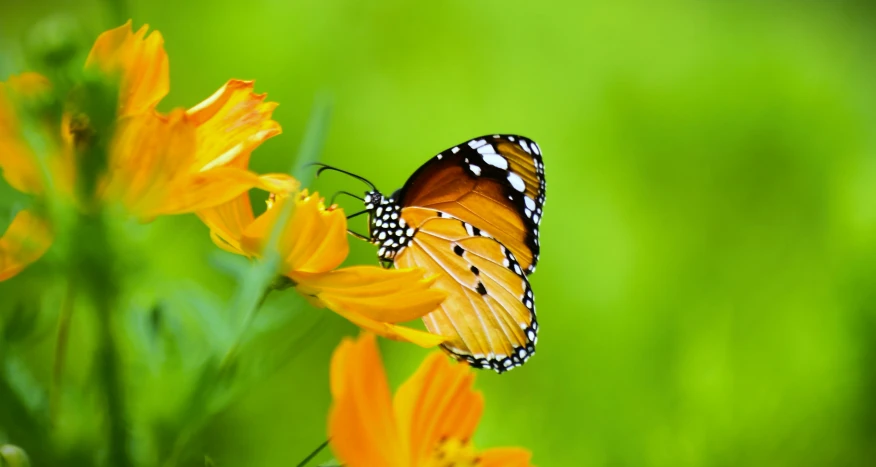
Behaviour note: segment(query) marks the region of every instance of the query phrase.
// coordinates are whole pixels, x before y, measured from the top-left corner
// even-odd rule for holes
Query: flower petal
[[[27,193],[42,193],[44,186],[43,176],[32,148],[25,141],[18,114],[17,106],[18,100],[34,98],[50,90],[51,85],[48,79],[36,73],[26,73],[10,77],[6,83],[0,83],[0,170],[3,176],[12,187],[19,191]]]
[[[152,110],[169,91],[169,69],[168,58],[163,46],[163,37],[157,30],[146,36],[148,25],[142,26],[136,33],[132,33],[132,23],[130,21],[119,27],[102,33],[96,41],[86,61],[86,68],[95,69],[107,75],[119,77],[119,115],[124,116],[137,114]]]
[[[222,167],[192,175],[186,180],[176,184],[172,193],[153,215],[164,214],[176,214],[193,212],[219,205],[230,201],[246,192],[261,183],[260,176],[249,171],[232,167]]]
[[[195,165],[204,170],[212,168],[231,165],[246,169],[251,151],[265,140],[280,133],[281,129],[279,124],[270,117],[277,104],[273,102],[264,102],[266,94],[256,94],[252,92],[254,86],[252,81],[231,80],[210,97],[188,111],[189,118],[197,125],[198,151]]]
[[[296,272],[288,273],[289,277],[298,284],[299,289],[306,295],[316,295],[333,309],[342,309],[362,315],[373,320],[390,323],[406,322],[419,318],[435,310],[446,297],[446,292],[430,288],[437,277],[424,278],[426,272],[422,269],[387,269],[375,266],[354,266],[320,274],[312,274]]]
[[[479,453],[478,457],[480,460],[479,467],[531,467],[531,453],[525,449],[513,447],[515,448],[496,448],[487,450]]]
[[[211,238],[216,245],[230,252],[242,255],[249,256],[242,248],[240,244],[244,229],[255,219],[252,209],[248,192],[246,192],[236,198],[223,204],[196,212],[199,217],[210,230]]]
[[[119,200],[133,213],[142,217],[148,217],[173,211],[165,205],[177,201],[168,199],[177,191],[175,185],[186,183],[191,176],[189,170],[195,147],[195,126],[187,121],[183,111],[179,108],[167,117],[151,112],[121,119],[118,123],[110,149],[110,165],[103,195],[110,199]]]
[[[239,196],[220,205],[197,211],[199,217],[210,228],[211,238],[217,246],[230,252],[246,256],[253,256],[255,252],[245,250],[241,244],[244,232],[251,223],[255,220],[248,192],[245,192]],[[258,188],[274,193],[286,193],[293,192],[298,189],[298,182],[290,176],[283,174],[268,174],[259,176]]]
[[[425,348],[431,348],[436,346],[447,340],[445,337],[406,327],[383,322],[376,321],[359,314],[351,312],[334,306],[330,303],[325,303],[311,297],[308,297],[315,306],[325,305],[341,316],[360,327],[364,330],[369,331],[386,338],[398,341],[410,342]]]
[[[12,221],[5,233],[0,238],[0,282],[13,277],[28,265],[39,259],[47,250],[52,242],[53,237],[48,222],[28,211],[20,211]]]
[[[480,419],[483,408],[483,399],[480,393],[473,390],[474,373],[467,365],[450,362],[443,353],[435,352],[428,356],[413,375],[397,390],[393,404],[400,431],[410,446],[410,454],[409,465],[419,465],[432,456],[442,439],[470,440]]]
[[[342,464],[351,467],[408,467],[403,461],[405,457],[405,448],[399,444],[398,432],[394,418],[386,376],[374,335],[364,334],[357,340],[345,339],[336,350],[331,360],[331,385],[333,402],[328,419],[328,434],[333,451]]]
[[[254,254],[261,254],[274,226],[285,208],[291,202],[296,203],[282,231],[277,245],[284,262],[282,268],[282,272],[291,272],[320,273],[330,271],[340,265],[346,257],[349,251],[346,234],[346,218],[342,210],[326,210],[317,193],[310,195],[305,191],[293,196],[279,196],[269,209],[255,220],[245,231],[241,244],[245,250]]]

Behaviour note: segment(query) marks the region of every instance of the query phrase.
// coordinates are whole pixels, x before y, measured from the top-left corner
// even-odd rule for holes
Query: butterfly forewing
[[[444,346],[449,352],[475,366],[494,369],[500,372],[522,364],[533,354],[538,326],[535,315],[534,297],[524,272],[512,253],[489,233],[446,213],[427,208],[408,207],[402,209],[402,216],[415,230],[411,243],[400,251],[395,260],[396,268],[420,267],[441,273],[434,286],[449,293],[439,309],[424,317],[425,326],[431,332],[451,338]]]
[[[538,145],[527,138],[515,135],[493,135],[479,137],[444,151],[418,169],[403,187],[399,196],[402,207],[415,206],[439,210],[479,228],[487,231],[514,254],[526,274],[533,272],[539,256],[539,225],[543,212],[545,197],[544,165]]]

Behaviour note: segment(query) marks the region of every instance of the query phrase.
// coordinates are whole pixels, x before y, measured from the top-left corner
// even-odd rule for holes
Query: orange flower
[[[199,216],[211,230],[211,236],[216,244],[225,250],[250,257],[262,255],[273,230],[288,205],[291,213],[281,228],[276,251],[281,261],[280,272],[291,280],[298,291],[317,307],[327,307],[363,328],[392,339],[409,341],[425,347],[432,347],[444,341],[443,337],[395,324],[416,319],[434,310],[445,297],[445,293],[430,288],[435,278],[424,279],[424,271],[420,269],[392,270],[371,266],[356,266],[338,269],[349,253],[346,218],[342,209],[326,209],[318,194],[310,195],[304,191],[296,194],[281,194],[271,201],[266,212],[255,218],[246,194],[227,204],[199,212]]]
[[[13,188],[24,193],[38,194],[43,191],[42,176],[35,152],[24,139],[24,124],[18,116],[21,108],[33,103],[51,91],[51,84],[48,79],[36,73],[24,73],[17,76],[11,76],[7,82],[0,82],[0,168],[5,179]],[[52,147],[52,152],[57,151],[58,147]],[[46,138],[52,143],[52,138]]]
[[[86,60],[85,68],[116,83],[119,89],[117,113],[107,155],[107,169],[97,183],[97,197],[104,202],[119,202],[134,216],[148,221],[159,215],[188,213],[225,203],[254,187],[275,191],[291,191],[297,186],[290,176],[280,174],[258,176],[247,169],[251,152],[265,140],[282,132],[279,124],[271,119],[276,103],[265,102],[265,94],[254,94],[252,81],[231,80],[206,100],[188,110],[176,109],[165,116],[154,109],[169,90],[168,59],[160,32],[147,33],[147,25],[133,33],[130,23],[100,34]],[[76,151],[88,141],[81,137],[103,129],[89,127],[91,119],[74,111],[65,112],[59,126],[45,129],[42,120],[21,118],[25,104],[52,91],[50,80],[36,73],[25,73],[0,84],[0,166],[3,176],[12,187],[25,193],[43,195],[50,184],[61,197],[74,195]],[[40,137],[38,152],[26,134]]]
[[[434,467],[445,466],[468,467],[530,467],[531,454],[522,448],[501,448],[476,452],[471,441],[483,410],[483,397],[473,389],[474,373],[467,365],[451,362],[440,351],[429,355],[414,374],[399,388],[393,400],[390,394],[384,369],[374,336],[365,334],[357,340],[345,339],[334,352],[331,363],[331,388],[333,403],[328,419],[328,432],[331,446],[340,463],[348,467]]]
[[[22,123],[18,117],[18,108],[33,103],[50,91],[52,87],[46,78],[34,73],[26,73],[18,76],[13,76],[5,83],[0,83],[0,167],[4,179],[15,189],[25,193],[38,194],[43,191],[42,176],[33,151],[24,141]],[[0,239],[0,282],[17,274],[25,267],[40,258],[50,246],[52,239],[52,234],[47,222],[31,211],[25,210],[16,215]],[[50,165],[59,160],[49,160]]]
[[[160,33],[146,34],[148,27],[144,26],[134,33],[129,23],[99,35],[87,59],[85,67],[119,83],[118,119],[111,139],[108,170],[101,184],[101,195],[104,200],[120,200],[132,214],[147,220],[158,215],[191,212],[231,200],[250,188],[277,188],[277,182],[289,190],[292,186],[288,176],[274,175],[263,178],[247,170],[250,153],[265,140],[281,132],[280,125],[271,118],[276,103],[264,102],[265,96],[253,93],[252,81],[231,80],[205,101],[188,110],[177,109],[164,116],[154,109],[169,90],[168,60]],[[45,184],[34,152],[25,141],[22,131],[9,105],[4,105],[4,89],[0,88],[0,150],[0,166],[12,187],[28,193],[42,193]],[[77,134],[84,130],[77,125],[87,125],[88,119],[67,113],[61,124],[61,142],[53,150],[50,159],[65,161],[63,171],[49,170],[53,178],[69,178]],[[9,88],[51,88],[48,80],[33,72],[9,81]]]
[[[119,80],[119,119],[110,150],[110,167],[103,196],[109,199],[119,199],[133,213],[147,219],[158,215],[191,212],[224,203],[255,187],[266,189],[293,189],[294,185],[290,177],[282,175],[260,177],[247,170],[251,151],[268,138],[281,133],[280,125],[271,119],[276,103],[264,102],[265,95],[254,94],[252,81],[231,80],[205,101],[188,110],[176,109],[166,116],[157,113],[153,109],[169,90],[168,59],[163,47],[163,38],[159,32],[146,33],[148,26],[143,26],[134,34],[130,21],[123,26],[103,33],[97,40],[86,62],[86,68],[98,71]]]

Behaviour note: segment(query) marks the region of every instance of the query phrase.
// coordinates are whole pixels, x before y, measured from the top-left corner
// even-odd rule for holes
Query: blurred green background
[[[29,58],[52,29],[81,38],[86,49],[99,33],[130,17],[163,33],[170,59],[171,91],[160,108],[195,105],[230,78],[257,79],[256,88],[281,104],[274,115],[285,131],[253,153],[257,171],[287,171],[294,161],[316,95],[330,95],[334,109],[321,160],[366,176],[387,192],[399,187],[413,170],[440,150],[485,133],[521,133],[538,141],[545,155],[549,197],[542,229],[542,260],[533,278],[541,327],[538,354],[524,367],[500,376],[480,371],[476,384],[486,395],[486,411],[475,441],[479,447],[518,445],[530,448],[539,466],[871,466],[876,458],[876,57],[876,11],[866,2],[634,2],[453,0],[437,2],[328,0],[319,2],[155,0],[119,5],[92,1],[1,1],[0,5],[0,79],[29,68]],[[205,453],[219,465],[294,465],[325,438],[325,417],[329,406],[327,365],[334,345],[357,329],[331,312],[307,308],[289,292],[271,297],[260,322],[274,330],[248,344],[253,361],[289,346],[288,360],[211,421],[187,465],[201,465]],[[217,250],[194,215],[158,219],[140,240],[142,259],[133,274],[149,278],[133,289],[132,309],[164,306],[171,323],[190,312],[189,291],[201,283],[207,300],[226,301],[236,282],[222,269],[235,260]],[[38,265],[10,282],[0,283],[0,312],[8,316],[37,292],[49,297]],[[171,377],[130,361],[130,385],[152,393],[146,412],[175,397]],[[394,385],[411,373],[426,352],[413,346],[383,341],[382,347]],[[41,344],[26,355],[39,380],[48,380],[54,326],[51,312],[34,325]],[[70,381],[77,385],[88,372],[88,352],[76,344],[87,332],[87,323],[73,323]],[[311,185],[323,193],[362,188],[356,181],[329,175]],[[350,263],[376,263],[373,246],[355,242]]]

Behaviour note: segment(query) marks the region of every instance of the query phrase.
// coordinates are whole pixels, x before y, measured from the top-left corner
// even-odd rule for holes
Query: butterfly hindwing
[[[430,332],[450,337],[443,347],[458,358],[466,360],[473,366],[493,369],[499,372],[521,365],[534,353],[538,327],[535,312],[534,297],[523,268],[517,261],[514,254],[488,232],[443,212],[427,208],[411,207],[402,209],[402,217],[414,230],[411,242],[397,253],[394,263],[398,268],[417,267],[440,273],[434,287],[448,292],[448,297],[437,310],[424,317],[424,323]]]
[[[408,180],[397,197],[402,207],[425,207],[444,212],[481,229],[487,230],[515,255],[526,275],[533,272],[540,256],[539,229],[545,198],[545,179],[540,147],[530,139],[516,135],[488,135],[473,139],[442,152],[418,169]]]

